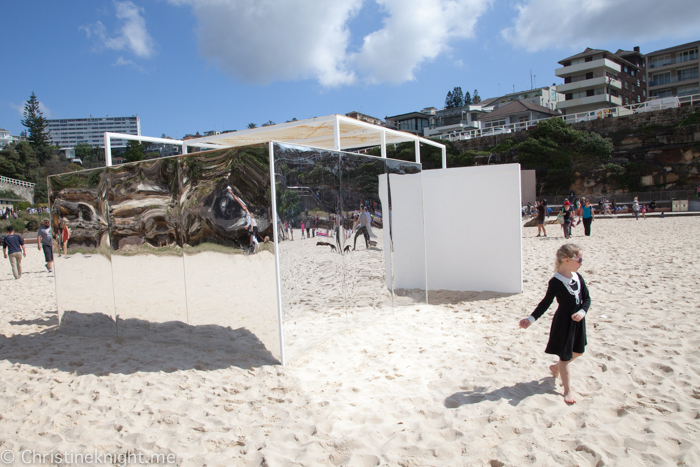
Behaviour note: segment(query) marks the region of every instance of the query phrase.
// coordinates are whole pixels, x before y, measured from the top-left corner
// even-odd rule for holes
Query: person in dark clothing
[[[653,213],[656,207],[656,203],[655,200],[652,200],[649,204],[649,210]]]
[[[356,248],[356,241],[359,235],[363,234],[366,244],[366,248],[369,249],[370,243],[369,245],[370,238],[368,230],[368,226],[371,221],[369,214],[366,210],[364,206],[362,206],[357,220],[353,226],[357,228],[354,240],[353,250],[357,249]]]
[[[573,209],[570,202],[566,200],[562,212],[564,219],[564,224],[562,225],[564,232],[564,237],[568,239],[571,237],[571,226],[574,219],[574,214]]]
[[[582,209],[582,218],[584,226],[584,230],[585,236],[590,236],[591,232],[591,224],[594,218],[594,207],[590,204],[590,200],[586,199],[584,205]]]
[[[537,214],[537,221],[538,233],[537,237],[543,236],[547,237],[545,228],[544,223],[546,212],[546,207],[541,200],[536,206]],[[539,233],[542,232],[542,234]]]
[[[546,295],[528,318],[521,320],[519,324],[521,328],[526,329],[544,314],[556,297],[558,306],[552,321],[549,339],[545,353],[559,356],[559,362],[550,366],[550,371],[555,378],[561,376],[564,389],[564,401],[570,404],[576,403],[570,384],[570,375],[569,364],[584,353],[587,342],[585,317],[590,307],[591,301],[588,289],[582,276],[577,273],[582,263],[581,249],[577,245],[568,244],[560,247],[556,254],[555,267],[556,272],[553,278],[549,281]]]
[[[14,234],[14,228],[8,225],[7,229],[8,235],[2,240],[2,245],[4,258],[9,258],[11,265],[13,275],[16,280],[21,278],[22,272],[21,262],[23,257],[26,257],[26,251],[22,237],[18,235]]]

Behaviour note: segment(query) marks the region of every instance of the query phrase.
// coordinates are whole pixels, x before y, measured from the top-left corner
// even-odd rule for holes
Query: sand
[[[543,353],[553,309],[526,331],[516,326],[543,297],[556,249],[564,242],[559,229],[548,226],[549,238],[535,238],[536,227],[523,230],[525,292],[521,294],[440,293],[437,304],[393,308],[367,303],[367,310],[380,310],[373,319],[347,320],[353,325],[331,335],[285,367],[240,358],[230,353],[124,339],[68,336],[57,333],[54,278],[44,269],[40,251],[30,248],[21,281],[13,281],[7,259],[0,262],[0,450],[46,452],[173,454],[178,465],[300,465],[503,466],[700,465],[700,337],[697,333],[700,217],[639,220],[609,219],[594,221],[592,238],[582,237],[582,229],[575,229],[573,241],[584,247],[583,273],[594,301],[587,319],[589,344],[585,355],[571,365],[573,386],[579,402],[571,407],[563,402],[561,386],[547,372],[554,359]],[[320,285],[315,290],[314,305],[326,290]]]

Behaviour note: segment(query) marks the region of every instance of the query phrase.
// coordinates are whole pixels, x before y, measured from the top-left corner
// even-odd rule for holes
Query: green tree
[[[93,151],[93,147],[87,143],[79,143],[74,147],[75,153],[75,157],[80,159],[84,161],[88,160],[91,156]]]
[[[144,153],[144,145],[139,141],[128,140],[126,150],[124,155],[126,162],[134,162],[143,160],[145,156]]]
[[[252,129],[257,128],[257,124],[253,123],[249,123],[247,126],[248,129]]]
[[[481,102],[481,98],[478,93],[478,90],[475,89],[474,92],[472,99],[473,104],[477,104]]]
[[[463,93],[460,87],[454,87],[452,91],[449,91],[446,97],[445,108],[453,108],[460,107],[464,105],[464,100]]]
[[[34,92],[32,92],[30,99],[26,102],[23,113],[24,118],[20,123],[27,128],[29,132],[29,136],[27,138],[28,142],[36,149],[49,146],[49,135],[45,128],[48,126],[48,121],[44,118],[39,106],[39,102]]]
[[[273,121],[269,120],[261,125],[264,127],[275,125],[275,123]]]
[[[469,92],[470,91],[466,91],[464,97],[464,105],[470,105],[473,103],[472,98]]]

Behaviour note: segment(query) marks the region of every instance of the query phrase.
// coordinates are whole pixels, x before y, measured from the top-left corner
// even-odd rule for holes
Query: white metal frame
[[[445,145],[409,133],[374,125],[341,115],[330,116],[298,121],[258,128],[188,140],[178,140],[131,135],[108,132],[104,133],[105,153],[105,162],[107,166],[112,166],[111,139],[134,140],[165,144],[178,145],[182,147],[182,154],[187,154],[187,147],[198,147],[210,149],[219,149],[257,143],[275,141],[341,151],[359,147],[380,146],[382,159],[387,157],[386,146],[388,139],[390,144],[413,141],[415,145],[415,162],[420,163],[420,143],[427,144],[441,149],[443,169],[447,168]],[[307,135],[301,135],[297,138],[290,138],[280,134],[286,132],[293,134],[295,127],[312,128],[320,128],[329,123],[333,124],[333,134],[331,139],[328,135],[313,136],[313,131]],[[369,144],[358,145],[352,142],[352,137],[362,136]],[[344,125],[361,129],[345,133],[341,131]]]

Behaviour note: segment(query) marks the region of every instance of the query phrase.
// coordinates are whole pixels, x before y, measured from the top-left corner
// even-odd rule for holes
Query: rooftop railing
[[[657,78],[659,79],[649,81],[649,85],[650,87],[667,84],[690,80],[694,80],[698,79],[699,75],[697,69],[692,73],[681,76],[676,75],[662,78]]]
[[[650,62],[649,67],[651,69],[679,63],[683,63],[698,59],[698,55],[696,53],[695,55],[678,58],[677,57],[666,59],[668,60],[654,62]]]
[[[24,187],[32,189],[35,185],[34,183],[18,180],[10,178],[4,176],[0,176],[0,182],[7,183],[12,185]]]

